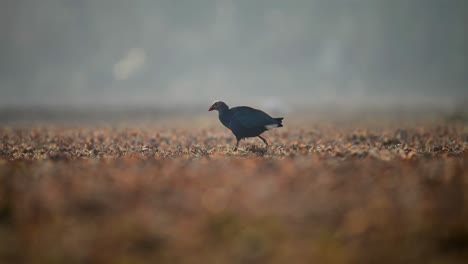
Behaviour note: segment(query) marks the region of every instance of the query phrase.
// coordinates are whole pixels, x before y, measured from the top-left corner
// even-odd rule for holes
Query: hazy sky
[[[196,104],[222,99],[228,102],[238,102],[276,98],[281,101],[296,102],[390,100],[449,100],[468,96],[468,1],[464,0],[198,0],[145,0],[139,1],[115,0],[2,0],[0,8],[0,84],[2,104],[173,104],[177,103]]]

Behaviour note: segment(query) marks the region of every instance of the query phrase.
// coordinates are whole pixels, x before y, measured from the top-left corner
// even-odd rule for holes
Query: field
[[[233,151],[234,137],[210,115],[210,119],[193,119],[170,122],[61,124],[53,123],[4,124],[0,129],[0,263],[305,263],[468,263],[468,127],[467,123],[434,119],[400,120],[367,119],[355,122],[323,119],[311,121],[285,119],[285,127],[264,133],[271,146],[265,147],[259,139],[242,140],[238,151]]]

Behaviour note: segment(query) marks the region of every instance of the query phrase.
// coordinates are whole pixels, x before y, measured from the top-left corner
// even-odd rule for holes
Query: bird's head
[[[215,101],[208,110],[209,111],[217,110],[218,111],[229,109],[229,108],[226,103],[225,103],[221,101]]]

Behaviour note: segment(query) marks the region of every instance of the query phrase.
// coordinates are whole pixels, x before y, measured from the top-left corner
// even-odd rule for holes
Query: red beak
[[[207,110],[210,111],[214,110],[214,105],[213,105]]]

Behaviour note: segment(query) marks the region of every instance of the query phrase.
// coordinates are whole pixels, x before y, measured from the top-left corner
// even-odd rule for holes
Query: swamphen
[[[283,118],[274,118],[260,110],[245,106],[229,108],[226,103],[217,100],[207,111],[217,110],[219,112],[218,117],[222,124],[233,132],[237,140],[236,146],[233,150],[237,150],[240,140],[249,137],[258,137],[268,146],[266,139],[259,135],[265,131],[277,127],[283,127],[282,122]]]

